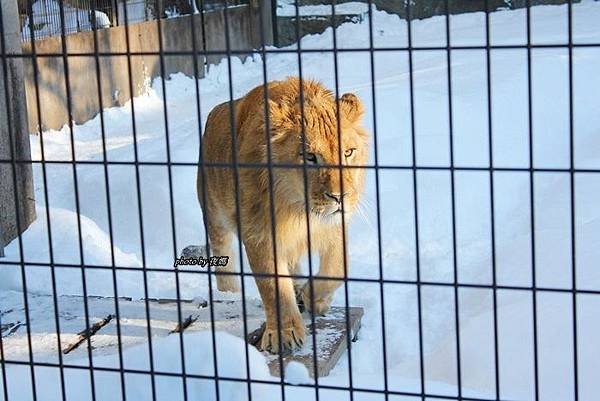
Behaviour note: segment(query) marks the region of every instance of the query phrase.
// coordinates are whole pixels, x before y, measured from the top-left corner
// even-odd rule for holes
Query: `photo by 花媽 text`
[[[203,268],[206,267],[222,267],[227,265],[229,260],[229,256],[217,256],[205,257],[202,256],[198,257],[182,257],[175,259],[173,267],[184,266],[199,266]]]

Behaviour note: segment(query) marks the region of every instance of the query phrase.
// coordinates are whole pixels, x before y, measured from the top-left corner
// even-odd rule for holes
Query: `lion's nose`
[[[341,204],[342,199],[347,193],[342,194],[338,192],[338,193],[329,192],[325,192],[324,195],[328,198],[332,199],[333,200],[338,204]]]

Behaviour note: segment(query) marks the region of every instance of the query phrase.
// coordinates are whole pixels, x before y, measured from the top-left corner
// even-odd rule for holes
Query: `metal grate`
[[[131,7],[116,8],[114,3],[86,8],[73,2],[38,1],[28,3],[28,13],[23,19],[23,39],[31,44],[31,55],[8,54],[2,44],[2,61],[6,72],[8,61],[19,58],[30,58],[35,72],[37,63],[46,59],[63,60],[71,141],[71,158],[66,160],[46,160],[42,149],[42,161],[19,160],[15,157],[0,162],[15,165],[22,163],[39,164],[46,180],[46,167],[54,165],[71,166],[76,206],[80,263],[64,263],[54,260],[51,229],[48,236],[50,257],[49,263],[24,260],[22,237],[18,239],[20,259],[17,263],[0,259],[0,266],[20,267],[25,318],[35,299],[27,290],[26,268],[48,268],[51,274],[54,316],[50,316],[60,334],[59,297],[55,274],[56,269],[80,271],[86,327],[86,331],[80,333],[80,343],[87,347],[88,367],[65,363],[60,352],[57,363],[35,361],[34,354],[35,341],[26,322],[29,361],[10,360],[4,357],[2,342],[9,332],[2,331],[0,338],[0,357],[5,401],[9,399],[10,384],[4,371],[11,366],[27,367],[33,399],[45,399],[44,390],[36,386],[37,367],[59,368],[62,400],[67,399],[65,370],[80,370],[89,373],[91,399],[96,400],[98,389],[95,377],[102,373],[114,373],[120,378],[115,381],[115,399],[136,399],[128,391],[127,374],[137,374],[150,379],[152,400],[159,399],[156,382],[163,377],[181,378],[183,399],[189,399],[189,383],[195,380],[214,381],[214,398],[220,400],[223,382],[247,384],[247,397],[252,400],[252,384],[274,385],[273,381],[252,378],[248,345],[245,349],[245,378],[193,374],[186,371],[186,359],[181,357],[180,373],[159,370],[154,366],[148,275],[152,273],[174,274],[179,326],[173,335],[178,336],[181,356],[186,353],[183,330],[194,322],[181,314],[180,271],[169,266],[150,266],[147,262],[140,167],[162,166],[167,168],[170,209],[164,212],[170,215],[172,237],[165,239],[174,250],[174,258],[178,257],[174,205],[178,190],[172,176],[172,168],[199,166],[201,175],[208,168],[230,168],[235,178],[237,235],[242,239],[242,223],[240,209],[240,170],[245,169],[268,169],[272,240],[276,244],[273,175],[277,169],[302,169],[305,199],[309,199],[308,172],[313,168],[334,168],[339,170],[357,168],[372,172],[375,178],[375,190],[378,278],[349,277],[344,249],[344,278],[327,278],[342,281],[346,314],[351,310],[349,284],[368,283],[378,286],[383,361],[380,371],[383,383],[381,388],[363,387],[355,383],[353,368],[359,361],[353,360],[351,336],[347,337],[347,385],[341,386],[322,381],[316,374],[312,384],[301,383],[294,386],[315,390],[306,398],[335,399],[326,390],[340,390],[350,399],[367,394],[387,399],[402,396],[417,399],[477,400],[502,400],[499,343],[498,292],[503,291],[525,293],[531,297],[532,307],[534,385],[532,399],[541,399],[538,346],[538,297],[549,292],[572,296],[573,376],[572,400],[584,399],[579,396],[578,356],[587,351],[578,343],[578,301],[583,295],[600,296],[600,289],[579,286],[576,268],[575,184],[577,175],[600,173],[599,168],[576,168],[574,150],[573,54],[575,49],[600,47],[599,43],[573,43],[572,1],[567,2],[568,43],[532,43],[531,5],[526,1],[526,44],[490,44],[490,12],[485,13],[485,45],[451,45],[449,0],[445,1],[446,16],[445,45],[415,45],[412,24],[407,24],[407,44],[381,48],[376,47],[372,0],[368,2],[368,28],[370,39],[368,47],[338,47],[337,32],[333,29],[333,47],[329,49],[302,48],[302,42],[287,48],[269,48],[267,38],[271,29],[263,18],[273,10],[262,10],[269,3],[258,1],[261,27],[258,31],[262,44],[259,50],[234,48],[229,31],[231,1],[223,6],[225,50],[208,50],[192,36],[191,50],[165,50],[162,45],[154,51],[132,51],[129,24],[137,21],[129,17]],[[337,56],[343,53],[369,53],[370,64],[373,159],[368,165],[350,166],[341,163],[343,149],[339,148],[339,164],[316,167],[307,162],[307,149],[302,152],[303,164],[272,163],[270,141],[266,140],[270,162],[261,164],[239,162],[234,151],[232,163],[209,163],[200,158],[198,164],[172,160],[169,145],[175,133],[170,129],[167,99],[163,96],[162,116],[165,124],[166,162],[142,160],[136,147],[141,136],[136,123],[136,101],[131,101],[134,154],[134,161],[111,161],[106,157],[105,114],[98,109],[104,156],[98,160],[76,160],[71,105],[78,101],[71,93],[68,60],[80,57],[93,57],[96,65],[95,79],[98,89],[98,104],[103,106],[100,60],[109,57],[127,57],[130,76],[132,58],[148,56],[160,58],[160,75],[165,78],[166,60],[172,57],[192,57],[194,62],[196,117],[201,122],[202,89],[197,81],[205,71],[197,56],[225,56],[228,60],[254,52],[263,59],[262,79],[266,89],[268,78],[267,62],[272,54],[297,54],[298,75],[303,78],[303,55],[313,53],[333,54],[336,99],[341,96]],[[564,49],[568,52],[569,114],[569,166],[534,167],[532,93],[532,52],[537,49]],[[521,50],[527,53],[528,139],[528,167],[496,166],[493,146],[492,53],[497,50]],[[536,259],[535,180],[541,174],[564,174],[569,175],[572,288],[541,286],[536,282]],[[456,166],[454,145],[456,112],[453,105],[452,58],[456,51],[485,51],[489,166]],[[495,175],[504,172],[527,174],[530,192],[529,200],[531,243],[531,285],[498,284],[496,260],[496,230],[503,223],[495,219]],[[461,172],[486,172],[489,185],[492,283],[472,283],[459,281],[457,253],[457,203],[455,175]],[[415,107],[414,54],[433,51],[446,52],[447,98],[449,122],[449,165],[418,165]],[[382,165],[379,158],[377,117],[382,111],[382,105],[376,102],[376,52],[400,52],[407,55],[409,80],[409,109],[401,111],[410,114],[411,150],[412,164]],[[463,392],[461,357],[461,327],[460,290],[477,289],[491,291],[493,303],[494,394],[493,398],[466,396]],[[415,279],[393,279],[385,277],[380,203],[381,193],[380,173],[386,171],[404,171],[411,174],[416,273]],[[452,249],[452,278],[448,281],[437,281],[424,278],[420,254],[419,173],[432,171],[447,172],[450,178]],[[415,289],[417,297],[418,361],[419,391],[401,391],[392,389],[387,360],[390,350],[386,341],[385,298],[388,285],[404,285]],[[456,395],[433,393],[426,388],[426,375],[422,291],[429,287],[450,289],[453,293],[451,309],[454,315],[453,344],[456,354]],[[101,166],[104,170],[104,184],[110,237],[111,263],[104,265],[87,265],[84,259],[77,171],[86,166]],[[136,173],[132,185],[136,189],[142,268],[118,265],[114,253],[109,170],[112,166],[131,166]],[[122,272],[141,272],[150,369],[131,368],[124,365],[121,341],[118,276]],[[86,271],[111,271],[115,314],[107,316],[105,324],[114,319],[117,326],[119,367],[115,369],[95,364],[92,355],[91,335],[102,328],[90,320]],[[111,20],[125,25],[126,50],[113,52],[100,49],[97,44],[93,52],[70,53],[64,45],[61,54],[36,53],[36,39],[59,34],[64,42],[67,34],[89,30],[97,37],[100,26],[90,20],[89,10],[101,10]],[[244,272],[244,259],[240,257],[242,272],[219,273],[241,277],[242,305],[246,313],[244,277],[311,279],[317,275],[312,256],[308,255],[308,274],[280,274],[275,262],[275,275]],[[229,104],[232,148],[236,150],[237,142],[233,67],[228,62],[224,70],[229,84]],[[208,307],[214,303],[211,277],[217,273],[208,269],[189,271],[184,273],[209,275]],[[288,384],[282,376],[276,383],[281,389],[274,397],[286,398]],[[199,2],[200,12],[218,9],[215,1]],[[213,355],[218,355],[214,316],[211,315]],[[43,192],[37,194],[49,205],[49,189],[44,180]],[[300,37],[300,7],[296,3],[296,34]],[[156,19],[156,28],[160,38],[163,33],[164,19]],[[51,226],[50,212],[46,209],[45,215],[38,217]],[[411,20],[411,1],[405,3],[407,19]],[[264,90],[265,113],[268,117],[268,92]],[[191,31],[203,29],[191,18]],[[304,114],[304,93],[301,85],[301,114]],[[245,254],[241,239],[237,244],[239,255]],[[309,206],[306,202],[306,224],[310,227]],[[281,318],[279,293],[276,289],[279,322]],[[209,362],[218,373],[218,357]],[[41,112],[37,112],[38,126],[43,128]],[[277,248],[272,248],[273,260],[278,261]],[[58,350],[66,346],[57,335]],[[341,138],[338,101],[338,138]],[[167,90],[164,78],[161,85],[163,95]],[[244,336],[248,336],[248,328],[244,318]],[[267,116],[266,137],[271,130]],[[309,254],[311,249],[310,228],[308,232]],[[335,17],[336,9],[332,4],[330,13]],[[130,80],[129,93],[136,92]],[[307,134],[302,130],[301,135],[304,143]],[[314,352],[313,361],[317,366],[317,356]],[[277,289],[281,281],[273,280]],[[351,331],[348,319],[345,328]],[[342,225],[347,223],[342,213]],[[38,95],[37,110],[41,109]],[[152,19],[146,13],[144,20]],[[347,242],[344,230],[344,248]]]
[[[43,0],[27,1],[23,0],[20,9],[21,34],[23,42],[29,42],[31,37],[39,39],[88,31],[124,25],[126,20],[128,24],[132,24],[150,21],[160,18],[171,18],[198,13],[201,8],[203,12],[217,10],[225,8],[225,0],[164,0],[160,1],[148,0],[70,0],[61,5],[59,0]],[[227,6],[232,7],[248,4],[248,0],[228,1]]]
[[[65,34],[108,28],[118,20],[116,4],[113,0],[74,0],[60,4],[55,0],[39,0],[37,1],[26,1],[27,5],[22,5],[20,17],[23,41],[29,41],[31,37],[38,39]]]

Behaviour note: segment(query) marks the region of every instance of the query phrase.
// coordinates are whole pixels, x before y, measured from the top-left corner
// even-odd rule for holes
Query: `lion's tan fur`
[[[304,115],[305,147],[307,154],[317,154],[318,164],[335,165],[344,165],[365,165],[368,158],[368,135],[361,125],[363,110],[360,100],[352,94],[345,94],[337,103],[333,94],[315,81],[303,81],[301,92],[299,79],[291,78],[283,81],[274,81],[268,84],[267,108],[262,84],[231,104],[227,102],[216,106],[209,114],[202,143],[202,159],[204,163],[223,163],[224,167],[200,166],[198,172],[198,197],[205,214],[212,254],[233,256],[232,239],[238,232],[238,206],[241,236],[253,272],[286,275],[297,273],[298,260],[308,252],[305,186],[305,170],[307,182],[311,251],[320,255],[319,276],[342,277],[344,273],[343,237],[341,213],[331,213],[339,207],[339,202],[324,193],[339,194],[344,190],[343,203],[346,222],[358,202],[364,186],[364,168],[342,168],[343,186],[340,182],[340,169],[335,167],[302,168],[302,111]],[[282,347],[293,348],[301,344],[305,339],[304,327],[296,302],[293,283],[288,276],[279,279],[280,324]],[[266,312],[266,328],[261,347],[277,352],[278,346],[275,280],[258,276],[256,280]],[[306,305],[320,315],[328,309],[334,292],[341,284],[340,280],[314,280],[314,300],[309,300],[310,288],[307,284],[301,292]],[[220,290],[238,291],[238,279],[232,275],[217,275],[217,285]],[[265,167],[269,160],[269,146],[273,165],[271,193],[269,168]],[[219,271],[233,272],[235,262],[231,258],[228,266]],[[232,119],[231,108],[235,122],[235,139],[230,128]],[[278,168],[276,164],[295,165],[301,168]],[[230,167],[235,160],[239,165],[237,170]],[[239,190],[239,204],[236,204],[236,191]],[[268,123],[265,118],[265,108],[269,113]],[[234,139],[237,152],[233,159]],[[340,111],[338,131],[338,103]],[[265,164],[259,167],[247,164]]]

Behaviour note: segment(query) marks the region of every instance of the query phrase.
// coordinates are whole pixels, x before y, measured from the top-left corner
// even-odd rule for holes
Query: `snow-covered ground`
[[[537,286],[572,289],[570,173],[534,173],[535,231],[530,230],[530,172],[494,172],[495,258],[499,286],[532,286],[532,234],[535,240],[535,277]],[[158,165],[139,166],[144,252],[140,235],[135,167],[127,163],[108,166],[115,263],[119,266],[172,268],[174,256],[186,245],[205,242],[201,213],[195,194],[195,166],[172,166],[173,206],[170,201],[168,168]],[[78,164],[77,171],[83,256],[79,249],[72,165],[46,163],[48,202],[44,199],[42,166],[34,165],[38,219],[22,238],[26,261],[49,263],[46,205],[49,213],[55,264],[111,265],[111,251],[103,165]],[[384,390],[382,342],[385,338],[389,391],[421,392],[416,285],[385,283],[382,301],[378,282],[350,282],[348,303],[366,308],[362,329],[350,355],[353,387]],[[366,126],[377,127],[378,162],[382,166],[412,165],[408,53],[391,50],[374,52],[375,98],[373,102],[369,51],[337,53],[339,92],[357,93],[367,105]],[[202,117],[198,122],[194,81],[181,75],[171,76],[164,94],[160,79],[153,82],[146,95],[134,99],[139,161],[167,162],[163,101],[166,96],[171,162],[197,162],[199,130],[212,106],[228,99],[228,66],[224,61],[200,81]],[[531,50],[533,162],[535,168],[569,168],[569,57],[567,48],[547,48]],[[495,167],[529,168],[527,50],[499,49],[491,51],[491,84],[493,159]],[[486,62],[485,50],[454,50],[451,58],[454,165],[488,167],[489,161]],[[485,171],[457,171],[455,175],[456,205],[456,268],[461,283],[492,284],[492,259],[489,174]],[[448,166],[450,159],[447,67],[445,51],[414,51],[413,62],[416,163],[421,166]],[[573,331],[573,295],[568,292],[540,292],[537,296],[537,338],[539,400],[574,400]],[[535,399],[532,292],[498,290],[499,389],[502,399]],[[382,269],[385,280],[416,280],[416,258],[412,170],[379,169],[379,210],[381,214]],[[450,171],[421,170],[417,173],[420,272],[423,281],[453,281],[453,252]],[[460,360],[462,395],[495,398],[492,290],[465,287],[459,289]],[[422,286],[422,311],[425,390],[430,393],[455,396],[457,380],[454,287]],[[600,109],[597,95],[600,90],[600,47],[573,48],[574,166],[578,169],[600,169]],[[600,290],[600,174],[578,172],[575,176],[575,244],[577,288]],[[600,375],[600,299],[593,295],[577,295],[579,400],[597,400]],[[369,171],[364,217],[357,214],[350,225],[350,277],[379,279],[375,172]],[[270,80],[298,74],[297,54],[282,53],[231,61],[234,96],[239,97],[263,81],[263,61]],[[131,107],[105,109],[107,160],[134,162]],[[543,6],[532,8],[532,42],[537,44],[568,43],[567,6]],[[526,10],[496,12],[490,15],[492,44],[526,44]],[[600,2],[584,1],[573,6],[573,43],[600,43]],[[485,17],[484,13],[451,16],[450,36],[452,45],[485,45]],[[395,15],[373,12],[374,47],[407,46],[407,25]],[[99,117],[74,128],[76,160],[103,160]],[[223,333],[217,333],[221,374],[245,378],[243,343]],[[330,52],[302,54],[303,74],[335,89],[334,55]],[[445,17],[436,17],[412,23],[413,46],[445,46]],[[191,368],[212,375],[209,336],[196,334],[186,336]],[[69,129],[43,133],[45,160],[71,160]],[[180,371],[178,339],[173,336],[153,342],[157,369]],[[368,17],[360,24],[344,24],[336,30],[338,47],[369,47]],[[112,270],[87,268],[87,293],[112,296]],[[30,399],[25,367],[7,366],[10,400]],[[39,399],[59,399],[58,370],[37,367]],[[119,295],[143,297],[142,272],[117,271]],[[148,273],[149,296],[175,297],[174,274]],[[82,286],[79,269],[55,268],[60,294],[81,294]],[[181,292],[183,297],[207,296],[208,285],[205,274],[182,273]],[[50,292],[50,271],[47,267],[27,266],[27,286],[32,293]],[[88,372],[67,370],[72,399],[91,399]],[[119,374],[98,373],[97,399],[114,399],[120,392]],[[127,399],[150,399],[148,376],[128,375]],[[2,265],[0,290],[21,290],[19,265]],[[156,378],[160,399],[182,399],[180,380]],[[348,386],[349,361],[344,359],[321,384]],[[246,399],[246,385],[220,381],[222,401]],[[333,32],[330,28],[322,34],[303,38],[302,48],[331,49]],[[204,399],[215,399],[213,381],[197,380],[190,392]],[[269,379],[262,356],[251,351],[252,377]],[[286,387],[286,399],[313,399],[315,392],[310,389]],[[253,399],[279,399],[282,388],[265,384]],[[147,361],[147,347],[126,349],[125,358]],[[321,399],[349,399],[348,391],[321,390]],[[6,248],[7,260],[19,261],[17,241]],[[40,137],[31,138],[34,159],[41,159]],[[384,395],[356,392],[355,399],[384,399]],[[246,280],[249,300],[259,296],[251,279]],[[334,303],[344,304],[344,290],[339,290]],[[171,233],[171,207],[174,211],[176,233]],[[117,366],[115,356],[101,362]],[[302,371],[290,376],[303,382]],[[382,313],[385,318],[385,336],[382,332]]]

